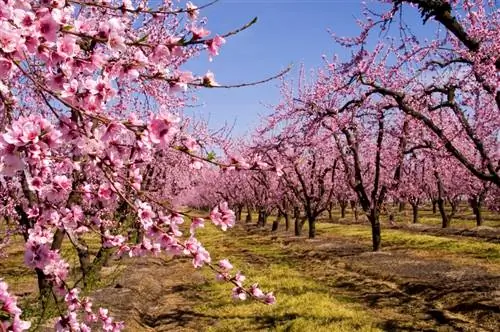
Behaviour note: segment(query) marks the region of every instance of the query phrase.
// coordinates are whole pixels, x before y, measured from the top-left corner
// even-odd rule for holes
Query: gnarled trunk
[[[481,226],[483,222],[481,211],[481,202],[477,196],[474,196],[469,199],[469,202],[475,216],[476,222],[476,226]]]
[[[419,219],[418,210],[418,203],[411,203],[412,209],[412,214],[413,218],[412,221],[414,224],[418,223],[418,217]]]
[[[355,200],[351,200],[350,202],[351,208],[353,212],[355,221],[357,224],[359,216],[358,213],[357,202]]]
[[[370,213],[368,217],[370,221],[372,229],[372,243],[373,251],[375,252],[380,250],[381,246],[381,227],[379,217],[379,211],[376,209],[371,209]]]
[[[316,229],[315,224],[316,219],[314,216],[310,216],[306,219],[308,220],[309,236],[310,239],[315,238],[316,233]]]
[[[251,211],[250,207],[247,208],[247,213],[245,221],[246,223],[250,223],[252,222],[252,218]]]
[[[341,218],[345,218],[346,213],[346,209],[348,205],[348,202],[346,201],[341,201],[339,202],[341,214]]]
[[[279,224],[281,222],[282,216],[281,212],[278,212],[278,214],[277,218],[273,221],[272,226],[272,227],[271,231],[274,232],[278,230]]]
[[[446,213],[444,204],[444,200],[441,198],[440,197],[437,201],[438,208],[442,219],[442,228],[448,228],[450,225],[450,221],[447,214]]]
[[[433,199],[432,202],[432,213],[435,214],[437,213],[437,200]]]

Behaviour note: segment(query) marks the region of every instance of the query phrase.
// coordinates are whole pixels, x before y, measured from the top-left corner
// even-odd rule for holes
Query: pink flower
[[[114,193],[109,183],[104,183],[99,186],[99,187],[97,195],[100,199],[107,200],[111,200],[113,196],[113,192]]]
[[[208,71],[203,77],[202,81],[204,86],[209,87],[219,86],[219,84],[215,81],[215,77],[213,73],[210,71]]]
[[[53,182],[54,186],[64,191],[69,191],[71,188],[72,183],[70,179],[64,175],[58,175],[54,177]]]
[[[193,218],[190,228],[190,229],[191,234],[195,234],[194,233],[197,228],[203,228],[204,226],[204,220],[203,218],[199,218],[195,217],[197,218]]]
[[[57,45],[57,49],[59,56],[60,56],[66,59],[66,58],[70,58],[74,56],[79,50],[79,46],[76,43],[76,37],[71,35],[64,35],[63,39],[58,41]]]
[[[246,300],[247,296],[247,295],[245,291],[242,287],[234,287],[232,291],[233,295],[233,298],[240,300]]]
[[[12,68],[12,63],[11,61],[7,59],[2,57],[1,59],[0,57],[0,79],[7,79],[10,77],[10,73]]]
[[[174,134],[178,132],[176,124],[180,122],[180,118],[170,113],[164,113],[154,117],[150,122],[148,126],[149,135],[151,142],[155,144],[159,144],[162,146],[167,145],[171,140]]]
[[[46,40],[51,42],[55,42],[57,37],[57,33],[59,29],[59,25],[54,19],[50,12],[46,14],[46,16],[45,14],[41,20],[40,18],[38,30]]]
[[[233,267],[231,263],[226,259],[224,259],[219,261],[219,266],[222,270],[227,271],[231,270]]]
[[[264,298],[264,302],[267,304],[271,305],[276,303],[276,299],[274,295],[273,296],[273,292],[270,292],[266,294]]]
[[[186,4],[187,11],[188,15],[191,20],[194,20],[198,17],[199,13],[198,7],[193,4],[192,2],[188,1]]]
[[[42,189],[43,185],[43,180],[39,177],[35,177],[33,178],[32,178],[29,184],[30,185],[30,189],[34,191],[39,191]]]
[[[259,298],[265,297],[264,296],[264,294],[260,288],[259,288],[257,283],[253,284],[252,284],[250,288],[250,291],[254,297]]]
[[[212,57],[216,56],[219,54],[219,50],[222,45],[225,44],[226,40],[224,38],[217,35],[212,39],[208,40],[206,43],[208,50],[209,56],[209,60],[212,61]]]
[[[215,226],[221,226],[222,231],[226,231],[228,227],[230,228],[234,226],[235,222],[235,215],[233,211],[228,208],[227,202],[222,202],[212,210],[210,214],[210,218]]]
[[[189,28],[189,30],[193,35],[192,39],[194,40],[198,40],[210,35],[210,31],[206,30],[202,27],[197,27],[193,25]]]

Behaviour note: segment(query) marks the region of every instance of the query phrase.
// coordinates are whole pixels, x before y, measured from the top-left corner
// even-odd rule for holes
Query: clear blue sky
[[[215,4],[203,10],[200,15],[208,18],[208,28],[214,33],[222,34],[241,26],[257,16],[259,22],[250,28],[228,39],[226,44],[221,48],[220,55],[210,63],[206,54],[188,64],[185,68],[202,75],[207,69],[214,72],[216,80],[222,84],[234,84],[259,80],[273,75],[293,63],[294,67],[288,78],[297,77],[297,70],[303,63],[307,69],[319,67],[322,63],[322,54],[330,57],[334,54],[346,55],[345,50],[334,43],[328,29],[341,36],[356,36],[360,30],[355,22],[356,18],[361,18],[361,1],[354,0],[221,0]],[[200,106],[187,110],[187,114],[195,114],[199,118],[210,118],[210,128],[218,128],[226,122],[235,124],[232,137],[241,136],[251,131],[259,124],[259,116],[270,112],[262,103],[273,104],[279,100],[279,80],[258,86],[233,89],[203,89],[195,93],[199,99]],[[417,26],[421,26],[421,21],[414,11],[410,18]],[[209,1],[192,1],[197,5],[201,5]]]

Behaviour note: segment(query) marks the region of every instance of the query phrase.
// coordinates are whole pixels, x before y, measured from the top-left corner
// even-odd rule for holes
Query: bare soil
[[[264,230],[253,230],[259,246],[270,246],[285,252],[290,264],[324,283],[325,291],[361,304],[380,319],[380,327],[387,331],[500,331],[500,269],[489,269],[479,266],[454,262],[447,257],[421,257],[408,250],[386,248],[384,252],[377,253],[367,252],[366,244],[347,238],[322,235],[313,241],[282,234],[275,236]],[[126,322],[128,331],[202,331],[215,322],[218,317],[211,317],[193,310],[193,305],[200,304],[201,299],[197,295],[199,285],[209,281],[191,267],[190,261],[186,259],[168,260],[160,258],[152,258],[145,260],[129,260],[125,262],[128,266],[113,286],[99,290],[94,295],[98,304],[108,307],[116,318]],[[276,257],[252,255],[251,250],[240,248],[239,253],[255,264],[281,263],[284,256]],[[236,236],[249,236],[247,230],[234,230]]]

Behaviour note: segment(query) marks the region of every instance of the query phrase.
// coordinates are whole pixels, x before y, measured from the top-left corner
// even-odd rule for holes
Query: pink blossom
[[[219,267],[223,270],[228,271],[232,269],[233,267],[231,263],[226,259],[224,259],[219,261]]]
[[[228,208],[227,202],[221,202],[211,211],[210,216],[211,221],[217,226],[221,226],[221,230],[225,231],[229,228],[233,227],[235,223],[235,215],[233,211]]]
[[[194,25],[192,25],[189,29],[189,30],[192,34],[192,39],[195,40],[201,39],[209,35],[210,35],[210,31],[206,30],[202,27],[197,27]]]
[[[194,5],[191,1],[188,1],[186,4],[187,11],[188,15],[191,20],[195,20],[198,17],[199,13],[198,7]]]
[[[247,294],[243,288],[241,287],[234,287],[232,291],[233,293],[233,298],[239,300],[246,300],[247,298]]]
[[[11,61],[5,58],[0,58],[0,79],[8,79],[10,76],[11,70],[13,66]]]
[[[171,140],[173,135],[179,131],[176,124],[180,122],[180,118],[170,113],[165,112],[157,116],[153,117],[148,126],[149,136],[150,140],[155,144],[159,144],[162,146],[167,145]]]
[[[209,56],[210,61],[212,61],[212,57],[219,55],[219,50],[222,45],[226,43],[226,41],[224,38],[217,35],[214,38],[207,41],[206,42],[207,47],[208,51],[210,58]]]
[[[39,25],[38,27],[39,31],[42,35],[47,41],[54,42],[56,41],[57,33],[59,29],[59,24],[54,20],[53,16],[49,13],[48,13],[39,21]]]

